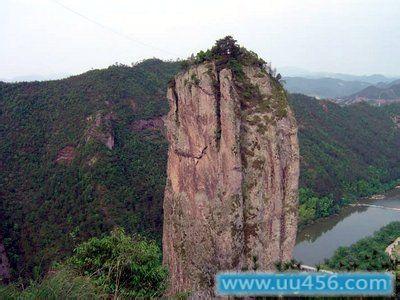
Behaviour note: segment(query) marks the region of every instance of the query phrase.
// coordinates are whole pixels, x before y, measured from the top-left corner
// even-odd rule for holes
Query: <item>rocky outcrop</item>
[[[114,147],[114,137],[112,125],[112,121],[114,120],[114,113],[112,112],[104,113],[100,111],[94,116],[89,116],[87,119],[88,124],[88,128],[86,131],[85,136],[86,142],[91,141],[89,140],[94,139],[104,144],[108,149],[112,150]]]
[[[214,61],[209,61],[190,67],[187,71],[177,75],[171,83],[167,94],[171,110],[166,118],[167,135],[169,147],[164,207],[163,250],[164,264],[168,266],[171,280],[169,294],[190,290],[197,295],[212,295],[214,275],[220,270],[274,270],[275,262],[290,260],[295,242],[298,215],[297,208],[297,198],[299,167],[299,153],[296,122],[288,105],[285,92],[277,80],[265,68],[258,66],[244,66],[238,71]]]
[[[55,161],[59,164],[70,165],[74,159],[76,155],[76,151],[74,146],[70,145],[69,145],[58,151],[57,157]]]
[[[385,249],[385,253],[394,261],[398,259],[400,256],[400,237],[399,237]]]
[[[156,117],[148,119],[138,120],[132,123],[131,128],[133,131],[138,132],[145,130],[156,131],[162,131],[164,128],[164,123],[163,118],[161,115],[160,117]]]

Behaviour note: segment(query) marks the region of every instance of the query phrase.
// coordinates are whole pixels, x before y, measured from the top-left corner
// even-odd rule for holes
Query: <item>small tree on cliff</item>
[[[257,54],[244,48],[237,44],[237,41],[231,36],[227,36],[223,38],[218,40],[217,40],[214,46],[210,49],[203,51],[198,52],[196,56],[193,56],[187,60],[182,62],[182,68],[185,69],[189,68],[192,65],[197,65],[202,63],[206,61],[214,61],[218,63],[216,64],[223,65],[227,64],[233,69],[237,69],[241,66],[238,65],[256,65],[260,67],[264,68],[265,61],[259,58]]]
[[[225,57],[238,58],[241,52],[241,49],[236,40],[231,36],[226,36],[225,38],[217,40],[215,45],[212,47],[211,52],[213,57]]]

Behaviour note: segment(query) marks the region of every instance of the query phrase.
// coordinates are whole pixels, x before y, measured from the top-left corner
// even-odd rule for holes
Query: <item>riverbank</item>
[[[340,206],[337,212],[330,215],[307,221],[306,223],[299,222],[298,229],[298,233],[310,226],[314,226],[325,222],[333,217],[338,216],[350,205],[353,204],[363,203],[370,204],[371,201],[382,200],[394,193],[396,194],[399,193],[400,188],[400,184],[398,183],[400,180],[393,181],[393,183],[391,188],[383,192],[364,197],[355,198],[344,204]]]
[[[378,207],[360,206],[350,206],[348,205],[341,208],[340,213],[321,219],[317,220],[314,224],[308,225],[298,231],[297,244],[294,251],[294,259],[301,261],[307,265],[314,265],[322,262],[326,259],[331,257],[336,249],[341,246],[349,246],[361,239],[367,237],[391,222],[400,220],[400,212],[395,210],[387,209],[383,209]],[[400,188],[385,193],[383,199],[374,199],[371,197],[363,198],[355,203],[382,206],[390,208],[400,208]]]
[[[397,239],[400,243],[400,222],[392,222],[369,236],[358,241],[349,247],[342,248],[339,250],[335,251],[334,255],[328,260],[324,264],[330,269],[344,271],[381,271],[392,270],[393,264],[391,263],[390,254],[387,253],[388,245],[392,244],[391,251],[395,248],[393,241]]]

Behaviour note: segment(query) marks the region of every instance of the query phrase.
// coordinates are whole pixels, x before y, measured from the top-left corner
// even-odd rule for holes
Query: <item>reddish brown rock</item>
[[[288,105],[285,92],[277,80],[269,74],[267,69],[257,66],[243,67],[244,76],[238,77],[227,67],[216,66],[215,62],[207,62],[192,67],[187,71],[176,76],[168,89],[170,111],[165,121],[170,145],[168,156],[167,177],[164,204],[163,251],[164,263],[169,268],[170,282],[169,294],[190,290],[196,295],[213,295],[214,276],[218,271],[235,270],[273,270],[276,261],[290,260],[295,242],[297,223],[297,198],[299,167],[299,154],[296,122]]]
[[[156,131],[162,131],[164,128],[164,124],[163,117],[159,116],[161,117],[156,117],[144,120],[140,120],[133,122],[131,127],[133,131],[141,131],[145,130]]]
[[[136,101],[134,99],[130,99],[129,101],[131,109],[132,109],[132,111],[136,113],[138,108],[137,105]]]
[[[328,113],[329,112],[328,103],[330,101],[326,100],[320,100],[319,103],[322,107],[325,113]]]
[[[92,139],[94,139],[104,144],[108,149],[112,150],[114,147],[114,143],[115,143],[113,130],[112,126],[112,122],[115,117],[113,112],[104,113],[102,112],[97,112],[95,116],[88,116],[87,121],[89,126],[88,127],[85,134],[86,142]]]
[[[70,145],[69,145],[60,150],[57,155],[56,162],[56,163],[70,165],[75,157],[76,156],[75,147]]]

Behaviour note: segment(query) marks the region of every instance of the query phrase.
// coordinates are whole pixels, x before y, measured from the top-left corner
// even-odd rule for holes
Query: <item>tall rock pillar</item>
[[[164,207],[163,246],[164,264],[169,267],[170,281],[169,294],[185,291],[190,291],[199,294],[212,294],[215,274],[220,271],[235,270],[274,270],[275,262],[289,260],[295,243],[298,213],[297,202],[299,167],[299,150],[297,136],[297,126],[292,112],[288,106],[285,92],[279,82],[264,64],[250,52],[240,49],[241,53],[232,58],[232,50],[215,59],[209,59],[193,65],[172,80],[168,89],[170,111],[166,119],[167,135],[170,144],[169,148]]]

